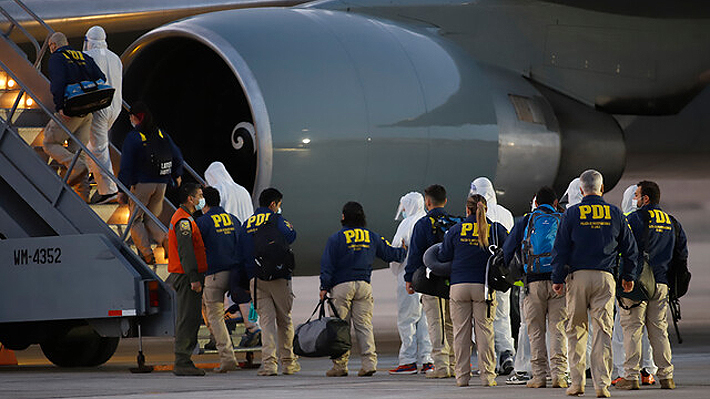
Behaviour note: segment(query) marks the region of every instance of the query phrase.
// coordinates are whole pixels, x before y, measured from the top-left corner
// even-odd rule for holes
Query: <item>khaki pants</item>
[[[262,330],[262,370],[269,372],[277,372],[279,359],[284,370],[293,368],[297,366],[297,358],[293,351],[294,329],[291,314],[294,298],[291,280],[279,279],[269,281],[259,280],[252,278],[250,284],[252,296],[255,300]],[[256,289],[253,288],[256,282]]]
[[[231,337],[224,321],[224,296],[230,287],[230,271],[222,271],[217,273],[212,274],[205,276],[205,281],[203,295],[203,299],[210,330],[215,339],[217,348],[220,358],[221,365],[227,367],[237,365],[232,342]]]
[[[494,332],[493,323],[496,304],[494,292],[490,310],[490,317],[488,317],[488,306],[485,295],[485,285],[465,283],[450,285],[450,310],[453,327],[454,340],[453,344],[455,355],[455,373],[457,382],[469,382],[471,369],[470,362],[472,343],[472,322],[475,330],[480,377],[484,384],[488,384],[496,378],[495,367]]]
[[[176,292],[177,301],[174,351],[175,353],[175,365],[183,367],[195,367],[191,359],[191,356],[197,344],[197,338],[200,325],[202,320],[201,313],[202,293],[196,292],[191,289],[191,284],[188,277],[184,274],[170,273],[166,281]]]
[[[69,166],[79,146],[74,140],[69,140],[67,148],[63,144],[69,138],[63,129],[52,120],[50,120],[44,130],[43,149],[49,156],[66,167]],[[80,140],[83,144],[87,144],[90,136],[92,120],[92,114],[88,114],[82,117],[72,117],[68,119],[64,119],[59,113],[55,113],[55,116],[64,123],[68,130]],[[83,150],[74,168],[86,168],[86,155]]]
[[[421,294],[422,302],[427,320],[430,339],[432,346],[432,350],[431,354],[434,364],[436,370],[445,370],[450,374],[454,374],[455,355],[452,346],[454,341],[453,334],[453,326],[450,313],[449,304],[450,301],[433,296]]]
[[[137,213],[130,231],[133,241],[140,253],[144,257],[152,257],[151,239],[160,245],[165,238],[165,234],[151,218],[144,215],[144,212],[131,201],[130,206],[130,214]],[[154,215],[159,216],[162,211],[166,187],[165,183],[138,183],[131,188],[131,192],[136,196],[138,200],[148,208]]]
[[[624,341],[624,348],[626,355],[624,366],[626,379],[639,380],[641,352],[641,341],[643,326],[647,328],[650,344],[653,351],[653,357],[658,369],[656,374],[659,379],[667,379],[673,377],[674,368],[671,362],[672,355],[668,332],[668,288],[666,284],[656,283],[656,294],[647,302],[643,302],[638,306],[629,310],[620,308],[620,322],[623,329]],[[622,298],[623,304],[627,306],[633,303],[628,300]]]
[[[527,291],[524,301],[524,314],[530,340],[532,373],[534,377],[546,377],[549,368],[552,380],[563,379],[567,366],[567,340],[565,334],[565,324],[567,320],[567,311],[565,297],[554,293],[550,279],[528,283],[526,287]],[[546,334],[549,329],[549,366],[548,363],[548,350],[546,340]]]
[[[340,317],[348,322],[352,322],[359,348],[361,357],[361,368],[366,371],[376,370],[377,364],[377,358],[372,321],[374,303],[371,285],[364,281],[349,281],[337,285],[330,290],[334,305]],[[349,351],[333,361],[333,369],[348,371]]]
[[[590,317],[594,333],[590,363],[593,381],[595,389],[607,388],[611,385],[612,358],[611,339],[613,324],[613,311],[615,292],[615,280],[611,273],[595,270],[577,270],[567,277],[566,284],[567,291],[566,296],[569,319],[567,326],[568,349],[570,369],[570,374],[572,386],[579,387],[585,387],[586,351],[589,322]]]

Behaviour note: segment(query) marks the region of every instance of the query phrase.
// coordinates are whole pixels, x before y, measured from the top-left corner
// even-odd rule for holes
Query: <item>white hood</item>
[[[426,213],[424,203],[424,199],[421,193],[417,192],[410,192],[401,197],[395,218],[395,220],[400,220],[405,218],[411,215],[422,213]]]
[[[253,205],[251,196],[247,190],[235,182],[221,162],[214,162],[208,166],[205,172],[205,179],[207,184],[215,188],[219,191],[221,199],[220,205],[225,209],[225,211],[234,215],[243,223],[247,219],[254,213]]]
[[[392,241],[393,247],[401,247],[403,240],[407,246],[409,246],[413,229],[417,221],[426,215],[424,204],[424,198],[422,194],[417,192],[411,192],[401,197],[395,219],[396,221],[401,216],[403,211],[406,216],[399,225]],[[396,277],[402,272],[407,261],[406,257],[402,263],[394,262],[390,262],[390,269]]]
[[[574,178],[570,183],[565,193],[568,198],[567,208],[568,207],[578,204],[582,201],[583,196],[581,192],[581,184],[579,178]]]
[[[94,112],[94,119],[98,116],[108,119],[109,128],[119,115],[122,108],[122,64],[120,58],[114,53],[107,49],[106,34],[102,27],[98,26],[92,26],[86,33],[83,48],[84,52],[93,58],[99,68],[106,76],[106,83],[115,89],[114,96],[110,106],[101,110]]]
[[[470,190],[469,195],[473,195],[478,194],[483,196],[486,200],[488,210],[487,212],[487,216],[491,221],[500,223],[502,225],[509,231],[513,228],[514,220],[512,213],[504,207],[498,204],[494,187],[491,181],[485,177],[481,177],[474,179],[470,186]]]
[[[636,205],[631,201],[634,199],[635,193],[637,189],[637,185],[630,185],[624,192],[622,197],[621,208],[625,215],[633,212],[637,210]]]

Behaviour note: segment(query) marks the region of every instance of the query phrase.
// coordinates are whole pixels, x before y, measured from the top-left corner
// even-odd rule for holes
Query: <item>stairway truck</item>
[[[120,338],[137,336],[139,323],[143,336],[174,336],[176,302],[173,291],[126,246],[118,246],[102,233],[43,237],[5,239],[0,242],[0,342],[8,349],[22,350],[33,344],[40,344],[42,350],[49,360],[58,366],[71,367],[97,366],[107,361],[114,353]]]

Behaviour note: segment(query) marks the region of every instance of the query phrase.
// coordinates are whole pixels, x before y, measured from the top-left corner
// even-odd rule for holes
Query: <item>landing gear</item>
[[[109,360],[116,351],[120,338],[118,337],[102,337],[91,327],[87,325],[83,325],[70,328],[65,333],[61,333],[41,343],[40,344],[42,351],[49,360],[56,365],[62,367],[94,367],[102,364]]]

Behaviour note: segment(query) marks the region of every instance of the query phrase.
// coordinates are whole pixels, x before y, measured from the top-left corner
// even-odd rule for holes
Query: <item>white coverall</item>
[[[115,89],[114,95],[110,106],[94,112],[88,147],[91,151],[111,174],[113,170],[109,150],[108,131],[120,114],[122,107],[122,64],[120,58],[107,48],[106,35],[103,29],[99,26],[94,26],[87,31],[82,51],[92,57],[107,79],[107,83]],[[92,159],[87,159],[87,165],[97,184],[97,190],[100,195],[114,194],[118,192],[118,188],[106,173],[102,172],[98,165]]]
[[[510,316],[510,289],[506,292],[496,291],[497,306],[494,321],[495,348],[498,364],[501,358],[501,354],[508,352],[514,357],[515,352]],[[487,177],[479,177],[472,181],[470,188],[470,195],[478,194],[483,196],[486,200],[487,204],[487,216],[491,221],[501,223],[509,233],[514,225],[514,219],[512,213],[502,206],[498,204],[494,188],[492,183]]]
[[[616,313],[614,321],[612,340],[612,347],[614,370],[613,375],[620,376],[624,376],[624,370],[625,352],[623,342],[623,330],[620,324],[620,315],[618,303],[615,303],[616,309]],[[646,327],[644,325],[642,337],[642,367],[651,374],[655,374],[658,369],[655,365]],[[628,187],[625,191],[622,198],[621,208],[625,215],[629,214],[637,210],[634,202],[632,202],[637,186],[635,184]]]
[[[220,205],[228,212],[236,216],[242,223],[252,216],[254,212],[252,198],[248,191],[243,187],[235,182],[221,162],[214,162],[208,166],[205,172],[205,179],[207,184],[215,188],[219,191],[221,199]]]
[[[390,262],[390,269],[396,277],[397,284],[396,295],[398,308],[397,317],[397,322],[400,338],[402,343],[399,352],[399,365],[406,365],[419,362],[420,365],[426,363],[434,363],[431,357],[432,345],[430,341],[426,319],[420,299],[422,294],[416,293],[411,295],[407,293],[404,277],[407,259],[405,258],[402,263],[396,262]],[[393,247],[401,247],[402,239],[408,247],[415,223],[426,214],[424,206],[424,199],[421,193],[411,192],[401,197],[395,220],[399,220],[403,215],[404,218],[398,227],[392,242]]]

